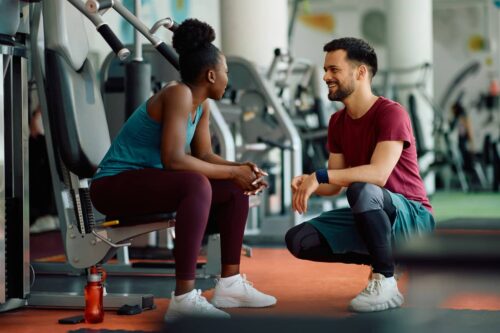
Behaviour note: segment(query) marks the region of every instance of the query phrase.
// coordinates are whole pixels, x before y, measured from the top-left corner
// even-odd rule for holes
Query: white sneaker
[[[350,306],[349,307],[351,311],[360,312],[366,312],[381,311],[401,306],[404,301],[402,294],[398,291],[397,283],[394,277],[387,278],[383,275],[378,273],[373,273],[371,278],[366,288],[350,302]]]
[[[212,298],[211,303],[217,307],[222,308],[245,307],[266,307],[274,305],[277,301],[275,297],[263,293],[254,288],[250,282],[246,280],[246,275],[242,275],[238,274],[238,275],[225,279],[216,279],[216,285],[213,298]]]
[[[201,290],[196,290],[196,289],[184,295],[176,296],[173,291],[171,295],[171,300],[167,311],[164,320],[168,322],[183,316],[199,316],[223,318],[230,318],[229,314],[216,308],[207,301],[205,297],[201,296]]]
[[[55,230],[59,229],[59,220],[57,216],[49,215],[44,215],[44,216],[37,218],[34,223],[30,226],[30,232],[33,233],[40,233],[42,232]]]

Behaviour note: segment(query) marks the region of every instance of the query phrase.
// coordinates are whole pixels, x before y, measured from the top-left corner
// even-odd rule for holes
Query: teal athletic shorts
[[[323,214],[306,222],[312,224],[327,240],[333,252],[338,254],[350,252],[354,252],[364,254],[368,254],[366,247],[357,230],[352,212],[350,208],[341,208],[321,213]],[[435,222],[431,212],[428,210],[419,202],[406,199],[403,195],[393,193],[389,191],[393,204],[396,208],[397,215],[392,227],[392,240],[395,247],[413,237],[425,234],[434,230]]]

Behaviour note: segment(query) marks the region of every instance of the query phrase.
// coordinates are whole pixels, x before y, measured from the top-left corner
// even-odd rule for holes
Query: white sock
[[[223,286],[228,286],[237,281],[241,279],[240,273],[232,276],[223,278],[222,277],[219,279],[220,283],[222,283]]]

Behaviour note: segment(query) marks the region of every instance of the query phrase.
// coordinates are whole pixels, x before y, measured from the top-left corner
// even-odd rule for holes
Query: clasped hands
[[[244,190],[244,194],[249,196],[252,195],[256,195],[269,186],[267,182],[264,177],[269,175],[265,171],[259,168],[255,163],[251,162],[245,162],[238,166],[234,175],[234,181]]]

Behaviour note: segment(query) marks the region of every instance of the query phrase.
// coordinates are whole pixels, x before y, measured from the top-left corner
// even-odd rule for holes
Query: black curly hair
[[[332,52],[338,50],[345,50],[347,54],[347,59],[353,61],[359,62],[368,66],[372,77],[373,78],[377,72],[378,67],[377,60],[377,56],[374,50],[368,43],[361,39],[349,37],[335,39],[324,45],[323,51],[328,52]]]
[[[215,33],[212,27],[207,23],[194,19],[187,19],[181,23],[174,33],[172,41],[172,45],[179,55],[180,74],[183,81],[189,83],[194,83],[198,78],[200,74],[205,69],[213,67],[219,63],[219,56],[220,52],[218,48],[211,43],[215,40]]]

